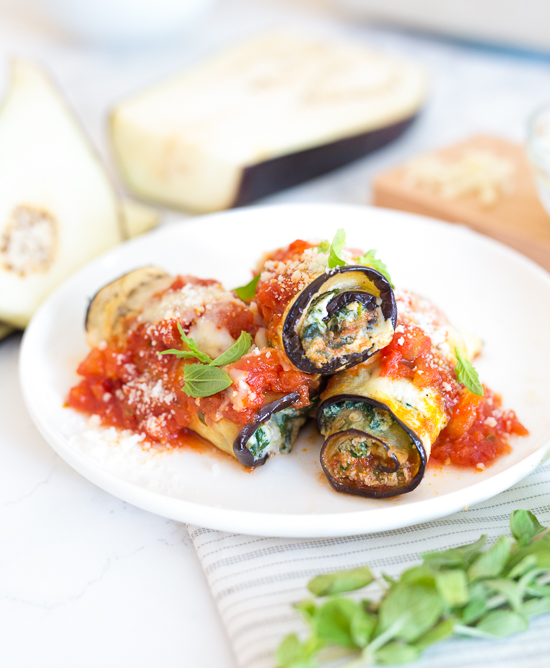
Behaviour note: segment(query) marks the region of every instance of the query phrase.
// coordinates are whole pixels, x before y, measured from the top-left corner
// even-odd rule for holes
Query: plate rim
[[[316,538],[379,533],[432,521],[452,514],[464,508],[464,490],[469,491],[468,506],[482,502],[508,489],[525,477],[544,461],[550,450],[550,440],[540,445],[533,453],[496,475],[440,497],[420,500],[410,505],[415,509],[412,519],[405,510],[405,506],[396,505],[378,508],[330,513],[305,513],[289,514],[230,509],[174,497],[142,487],[105,470],[96,462],[70,447],[61,434],[56,434],[34,409],[30,391],[31,375],[27,367],[29,351],[39,321],[66,286],[96,265],[100,265],[135,245],[140,245],[148,238],[169,235],[176,228],[204,225],[210,222],[234,216],[253,216],[267,209],[328,209],[374,212],[381,217],[404,219],[437,228],[443,227],[473,236],[477,242],[497,250],[505,257],[521,264],[550,286],[550,274],[526,256],[498,241],[483,235],[467,227],[412,213],[366,205],[331,203],[286,203],[240,208],[171,222],[162,226],[146,236],[137,237],[118,245],[93,259],[65,280],[41,305],[24,333],[20,351],[19,376],[24,402],[32,420],[46,441],[62,459],[87,480],[116,497],[143,509],[171,519],[216,530],[253,535],[292,538]],[[374,514],[381,515],[386,520],[383,525],[368,526]]]

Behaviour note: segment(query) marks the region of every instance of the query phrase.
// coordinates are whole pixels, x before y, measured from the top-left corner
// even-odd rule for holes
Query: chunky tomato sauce
[[[456,381],[454,365],[435,350],[430,338],[422,329],[409,323],[401,323],[390,345],[381,352],[381,375],[396,378],[407,378],[420,387],[433,387],[443,396],[449,421],[446,427],[441,433],[432,448],[431,457],[443,463],[471,467],[491,464],[500,456],[510,451],[508,437],[512,435],[523,436],[529,434],[512,410],[502,410],[500,398],[485,386],[483,396],[475,395]]]
[[[180,360],[171,355],[158,355],[161,351],[172,348],[182,349],[176,320],[168,320],[155,325],[140,324],[129,334],[125,345],[117,349],[109,346],[93,349],[77,369],[83,380],[69,392],[68,405],[80,411],[100,416],[103,424],[143,433],[149,441],[171,445],[181,443],[182,430],[189,426],[192,416],[200,413],[208,420],[215,421],[226,417],[242,427],[252,420],[263,403],[266,395],[298,391],[301,399],[298,405],[308,405],[309,391],[318,385],[318,380],[294,370],[279,351],[272,349],[263,350],[257,355],[251,353],[225,368],[234,382],[225,392],[197,399],[189,397],[182,391],[184,366],[197,360]],[[242,330],[254,331],[253,322],[228,313],[225,325],[236,339]]]
[[[259,284],[256,293],[256,300],[259,311],[267,325],[267,334],[269,339],[275,340],[280,323],[287,305],[300,290],[299,284],[292,280],[290,276],[282,274],[276,278]],[[311,243],[301,240],[296,240],[286,248],[278,249],[265,258],[265,262],[269,261],[286,262],[292,260],[298,260],[306,249],[314,247]]]

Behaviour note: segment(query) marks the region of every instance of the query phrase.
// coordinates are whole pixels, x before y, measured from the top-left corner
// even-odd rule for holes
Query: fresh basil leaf
[[[475,627],[477,630],[494,637],[505,637],[528,629],[528,620],[523,616],[514,612],[506,610],[496,610],[488,613]]]
[[[345,244],[346,236],[344,229],[340,227],[337,231],[330,246],[328,262],[328,268],[331,269],[340,266],[345,266],[346,263],[340,256],[343,250]]]
[[[231,385],[232,381],[228,374],[220,368],[201,364],[192,364],[185,367],[184,372],[184,377],[185,383],[182,389],[185,394],[193,398],[210,396],[219,392],[225,389]]]
[[[317,668],[317,661],[312,657],[303,643],[302,644],[296,634],[291,634],[283,640],[276,652],[277,665],[281,668]]]
[[[441,641],[453,635],[454,631],[454,620],[449,618],[440,623],[432,629],[428,631],[423,635],[414,643],[414,647],[420,652],[421,652],[431,645]]]
[[[308,588],[310,592],[317,596],[327,596],[360,589],[368,585],[374,580],[370,569],[366,566],[330,574],[321,575],[314,578],[308,583]]]
[[[315,629],[319,638],[330,643],[346,647],[357,647],[351,631],[351,621],[359,609],[359,605],[355,602],[349,599],[341,598],[335,598],[328,601],[318,608],[315,613]]]
[[[446,551],[426,553],[422,554],[423,559],[434,567],[458,567],[467,568],[480,553],[487,539],[487,535],[482,535],[476,542],[455,548],[451,548]]]
[[[487,598],[483,599],[480,599],[473,601],[467,605],[463,612],[461,617],[461,621],[465,624],[470,624],[475,622],[483,616],[487,610]]]
[[[252,342],[252,337],[248,332],[242,331],[238,339],[232,346],[219,356],[209,363],[212,366],[223,366],[237,361],[250,350]]]
[[[431,587],[414,584],[399,583],[390,590],[381,602],[379,610],[379,627],[378,632],[384,632],[400,620],[405,621],[395,636],[409,642],[416,640],[435,624],[443,612],[443,601],[437,592]]]
[[[390,642],[376,652],[375,657],[377,663],[383,665],[395,665],[409,663],[416,661],[420,655],[420,651],[413,646],[397,642]]]
[[[517,541],[520,547],[524,547],[531,541],[533,537],[544,531],[546,528],[538,520],[532,512],[525,510],[516,510],[511,514],[510,521],[511,530],[512,534]]]
[[[329,251],[330,249],[330,243],[328,240],[324,240],[320,242],[320,244],[316,247],[319,254],[320,253],[325,253]]]
[[[185,359],[192,358],[196,359],[196,354],[190,351],[186,350],[171,349],[167,349],[158,353],[158,355],[168,355],[168,354],[176,356],[178,358],[183,358]]]
[[[466,575],[464,571],[459,569],[440,571],[435,577],[435,581],[437,590],[447,605],[452,607],[465,605],[469,599],[468,585]]]
[[[371,638],[377,626],[377,617],[375,614],[367,612],[359,606],[351,620],[350,627],[350,632],[355,645],[362,648],[366,646]]]
[[[480,396],[484,396],[484,390],[476,370],[470,362],[462,356],[457,346],[455,352],[457,359],[457,363],[455,369],[456,378],[458,382],[463,384],[469,391],[476,395]]]
[[[468,579],[470,582],[484,578],[497,578],[503,571],[510,554],[511,548],[510,539],[506,536],[501,536],[495,544],[485,552],[478,557],[469,568],[467,572]]]
[[[524,603],[522,607],[522,614],[526,616],[532,616],[546,613],[550,612],[550,596],[544,596],[546,597],[532,599]]]
[[[376,270],[380,273],[387,279],[390,284],[392,288],[395,288],[394,284],[393,284],[389,273],[386,264],[380,259],[376,258],[376,249],[372,249],[362,256],[357,259],[358,263],[367,266],[371,267]]]
[[[258,283],[260,279],[260,274],[258,274],[252,278],[250,282],[243,286],[238,287],[233,290],[241,300],[246,301],[251,300],[255,296],[256,292],[256,288]]]

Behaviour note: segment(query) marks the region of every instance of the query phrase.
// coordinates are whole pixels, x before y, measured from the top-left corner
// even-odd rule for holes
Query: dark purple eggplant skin
[[[389,282],[381,273],[370,267],[358,265],[336,267],[313,280],[300,294],[287,313],[283,326],[282,339],[285,352],[290,361],[301,371],[312,374],[331,375],[338,371],[344,370],[365,361],[377,351],[370,348],[360,352],[336,357],[321,367],[316,366],[306,355],[296,330],[296,326],[307,307],[316,294],[321,293],[323,284],[336,273],[360,272],[366,275],[376,286],[380,290],[381,306],[382,313],[386,320],[391,319],[394,330],[397,322],[397,308],[393,291]]]
[[[346,484],[337,480],[331,476],[324,463],[324,454],[331,439],[337,435],[345,432],[337,432],[326,439],[322,447],[320,455],[320,462],[328,481],[337,492],[369,498],[388,498],[398,496],[413,491],[420,483],[425,473],[427,462],[425,449],[419,437],[405,424],[393,415],[386,405],[375,400],[360,395],[346,394],[340,394],[329,398],[322,403],[318,410],[318,427],[321,434],[323,409],[330,405],[348,400],[364,402],[391,413],[394,418],[408,434],[420,456],[421,463],[418,472],[408,484],[401,487],[379,490],[364,486],[357,486]],[[363,433],[359,430],[351,429],[346,432]]]
[[[244,427],[239,433],[235,439],[233,445],[233,451],[238,461],[244,466],[248,468],[256,467],[264,464],[268,457],[268,454],[261,459],[255,461],[254,457],[247,447],[248,441],[259,427],[270,419],[273,414],[291,406],[295,403],[299,401],[301,395],[297,392],[292,392],[263,406],[259,411],[255,420]]]
[[[243,206],[263,197],[322,175],[364,156],[384,146],[398,137],[407,130],[417,117],[417,113],[397,123],[374,130],[348,137],[326,144],[268,160],[244,168],[240,185],[233,207]]]

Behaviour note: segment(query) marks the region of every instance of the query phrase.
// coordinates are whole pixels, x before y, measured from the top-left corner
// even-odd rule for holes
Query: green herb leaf
[[[440,572],[436,574],[435,579],[437,590],[443,599],[450,607],[461,606],[466,604],[469,599],[468,585],[466,575],[463,570],[455,569]]]
[[[487,539],[487,535],[482,535],[476,542],[456,548],[451,548],[447,550],[439,552],[424,553],[421,557],[435,567],[456,567],[467,568],[480,553]]]
[[[457,358],[457,362],[455,370],[456,378],[458,382],[463,384],[471,392],[476,395],[480,396],[484,396],[484,390],[476,370],[470,362],[462,356],[457,346],[455,352]]]
[[[340,256],[345,244],[346,235],[344,229],[340,227],[337,231],[330,246],[328,262],[328,268],[331,269],[340,266],[345,266],[345,262]]]
[[[284,639],[277,650],[276,655],[277,665],[281,668],[317,668],[317,661],[311,656],[311,654],[303,643],[302,644],[296,634],[291,634]]]
[[[324,240],[320,242],[320,244],[316,247],[319,254],[320,253],[325,253],[329,251],[330,249],[330,243],[328,240]]]
[[[420,565],[406,570],[403,573],[400,581],[412,584],[421,584],[433,587],[435,586],[435,576],[436,572],[430,563],[424,563]]]
[[[396,642],[391,642],[386,645],[376,652],[375,657],[377,663],[384,665],[395,665],[409,663],[417,660],[420,655],[420,651],[413,646]]]
[[[356,611],[351,620],[350,627],[350,632],[355,645],[362,648],[366,646],[371,638],[376,628],[378,620],[376,615],[372,613],[366,612],[363,608],[359,607]]]
[[[243,286],[238,287],[233,290],[241,300],[246,301],[251,300],[255,296],[256,292],[256,288],[258,283],[260,279],[260,274],[258,274],[252,278],[250,282]]]
[[[526,616],[532,616],[546,613],[550,612],[550,596],[540,598],[532,599],[523,604],[522,610],[522,614]]]
[[[400,620],[405,621],[395,636],[411,643],[422,635],[441,617],[443,609],[443,603],[440,596],[433,588],[422,585],[411,585],[404,583],[400,583],[392,588],[381,602],[379,613],[379,631],[384,632]]]
[[[252,343],[252,337],[248,332],[242,331],[236,342],[232,346],[219,356],[209,363],[212,366],[222,366],[235,362],[248,352]]]
[[[356,644],[351,631],[351,622],[356,613],[359,608],[358,604],[349,599],[341,598],[336,598],[328,601],[317,609],[315,615],[315,629],[319,638],[330,643],[346,647],[355,647]]]
[[[360,589],[368,585],[373,581],[373,577],[370,568],[365,566],[349,570],[318,576],[312,579],[308,584],[308,588],[310,592],[317,596],[327,596]]]
[[[171,349],[160,352],[159,355],[172,354],[179,358],[195,358],[205,364],[209,364],[213,361],[208,355],[198,350],[196,343],[194,340],[186,335],[180,323],[178,321],[177,325],[183,344],[187,346],[190,350],[179,350]]]
[[[526,588],[525,584],[520,583],[507,579],[502,579],[493,579],[486,581],[486,586],[492,591],[502,594],[514,611],[520,613],[521,611],[523,598]]]
[[[296,603],[293,607],[301,613],[306,622],[311,623],[314,617],[316,609],[315,603],[310,599]]]
[[[391,278],[386,265],[382,260],[376,258],[376,249],[371,249],[357,260],[359,264],[371,267],[379,272],[387,279],[393,289],[395,287],[392,282]]]
[[[497,610],[488,613],[475,627],[477,630],[494,637],[505,637],[528,629],[528,622],[525,617],[514,612],[505,610]]]
[[[507,536],[501,536],[495,544],[488,550],[480,555],[469,568],[467,572],[468,578],[470,582],[484,578],[498,577],[503,571],[510,554],[511,549],[510,540]]]
[[[441,641],[453,635],[454,631],[454,620],[449,618],[440,623],[432,629],[427,632],[423,635],[414,643],[414,647],[421,652],[431,645]]]
[[[533,537],[544,531],[546,528],[538,520],[532,512],[525,510],[517,510],[512,513],[510,520],[511,531],[513,536],[517,540],[520,547],[524,547],[531,541]]]
[[[462,622],[465,624],[470,624],[477,621],[484,615],[487,610],[487,598],[483,599],[480,599],[473,601],[467,605],[462,614]]]
[[[188,396],[196,398],[210,396],[225,389],[231,385],[232,381],[228,374],[220,368],[201,364],[186,365],[184,371],[184,377],[185,383],[182,389]]]

